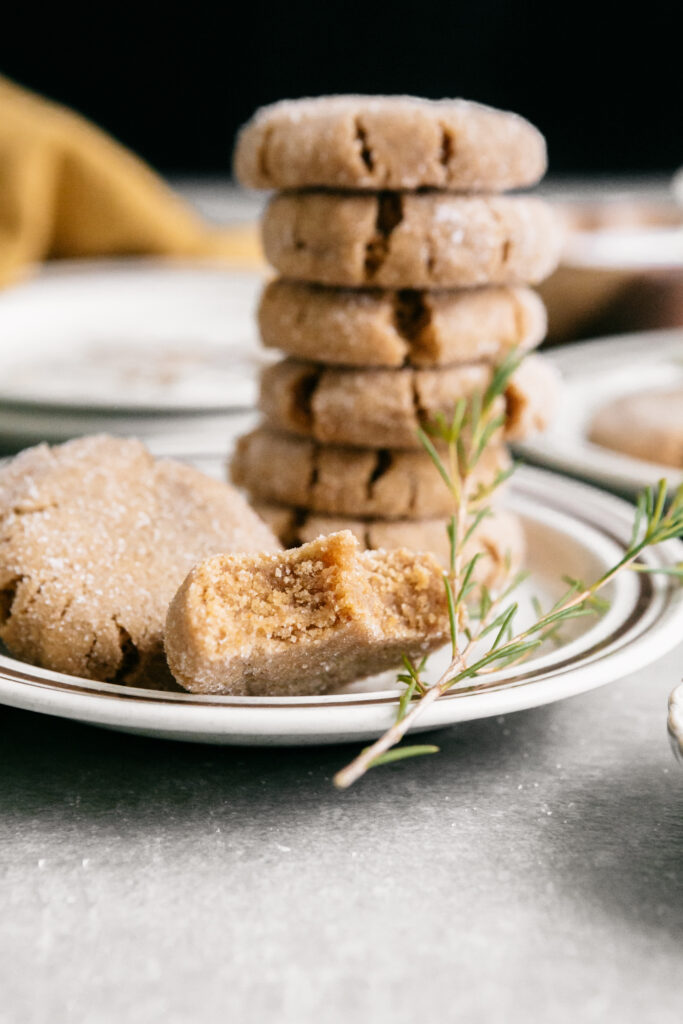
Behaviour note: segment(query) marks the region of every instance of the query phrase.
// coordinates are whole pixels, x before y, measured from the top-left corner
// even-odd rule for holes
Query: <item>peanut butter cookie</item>
[[[297,189],[313,187],[344,189],[415,189],[427,187],[459,191],[501,191],[535,184],[547,169],[544,137],[527,121],[517,115],[460,99],[434,101],[404,96],[357,96],[349,95],[280,102],[260,109],[240,132],[235,155],[235,174],[248,187],[271,189]]]
[[[332,364],[372,367],[399,367],[405,365],[424,367],[479,361],[500,362],[512,348],[525,351],[539,344],[546,332],[546,317],[544,305],[536,293],[525,287],[484,287],[475,289],[430,291],[333,288],[279,279],[267,284],[260,301],[259,324],[263,344],[297,357]]]
[[[418,429],[434,421],[438,413],[451,418],[457,402],[485,392],[493,377],[493,367],[485,363],[464,364],[436,369],[353,369],[327,368],[321,364],[287,359],[266,368],[262,374],[260,404],[269,426],[310,437],[322,443],[400,449],[420,449]],[[497,415],[505,416],[507,399],[508,413],[504,436],[521,440],[547,425],[557,394],[557,376],[540,355],[523,362],[508,383],[507,395],[496,399]],[[500,440],[500,432],[493,440]]]
[[[608,403],[596,415],[590,427],[589,437],[591,441],[602,446],[646,461],[683,469],[683,387],[672,390],[668,389],[643,391],[624,395]]]
[[[270,503],[279,503],[332,515],[363,518],[416,519],[445,517],[451,514],[452,498],[427,453],[423,451],[399,451],[322,445],[310,440],[260,427],[238,440],[231,468],[233,482],[245,488],[253,499]],[[485,450],[472,478],[473,489],[489,484],[511,464],[505,447],[494,445]]]
[[[169,665],[179,685],[193,692],[244,695],[296,695],[324,693],[357,679],[400,665],[403,653],[416,660],[445,643],[448,636],[448,619],[441,567],[432,556],[400,550],[389,552],[361,552],[357,540],[348,532],[342,532],[278,554],[217,555],[193,569],[172,601],[166,622],[165,644]]]
[[[539,282],[556,269],[563,235],[553,208],[539,199],[526,197],[476,197],[434,193],[404,194],[387,192],[376,195],[315,192],[277,194],[270,202],[263,219],[263,240],[267,258],[284,277],[329,285],[419,289],[460,288],[489,284],[503,285]]]

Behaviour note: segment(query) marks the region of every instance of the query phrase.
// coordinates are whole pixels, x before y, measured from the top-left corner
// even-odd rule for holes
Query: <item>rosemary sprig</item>
[[[535,600],[536,622],[515,634],[514,623],[519,603],[506,601],[526,576],[519,573],[501,592],[494,594],[484,585],[474,583],[473,576],[479,553],[465,562],[463,549],[491,508],[483,503],[510,474],[501,474],[491,485],[472,491],[471,475],[493,434],[502,426],[496,403],[520,360],[513,354],[496,372],[485,394],[458,402],[450,422],[440,415],[428,428],[419,431],[419,438],[453,497],[454,511],[447,528],[450,548],[449,571],[444,574],[451,642],[451,662],[436,683],[429,685],[423,678],[425,659],[416,667],[405,657],[399,680],[405,685],[394,724],[334,777],[336,787],[348,788],[370,768],[406,757],[435,753],[439,749],[430,745],[395,747],[431,704],[458,684],[521,662],[548,639],[557,640],[558,630],[572,619],[603,612],[607,604],[598,593],[621,571],[628,568],[641,572],[660,572],[683,580],[683,564],[658,570],[636,560],[645,549],[683,534],[683,485],[678,489],[666,510],[667,480],[645,489],[638,497],[630,542],[622,558],[603,575],[591,583],[563,576],[567,589],[546,612]],[[487,638],[491,638],[484,653],[474,654],[474,647]]]

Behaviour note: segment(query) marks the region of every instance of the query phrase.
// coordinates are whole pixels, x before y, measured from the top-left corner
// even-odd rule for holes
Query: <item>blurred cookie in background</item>
[[[645,461],[683,469],[683,386],[673,389],[649,389],[622,395],[603,406],[595,416],[590,427],[589,438],[595,443]]]

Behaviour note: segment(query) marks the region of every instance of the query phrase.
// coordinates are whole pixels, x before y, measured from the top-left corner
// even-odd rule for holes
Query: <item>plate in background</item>
[[[683,329],[631,334],[572,344],[543,353],[562,374],[564,385],[553,422],[543,433],[514,447],[519,454],[537,464],[564,471],[624,492],[634,493],[666,476],[672,488],[683,482],[683,471],[634,458],[598,445],[588,440],[588,431],[593,417],[601,407],[616,398],[630,392],[683,385]]]
[[[197,742],[246,745],[296,745],[368,740],[381,734],[394,720],[398,699],[391,672],[324,697],[221,697],[151,691],[89,681],[36,668],[5,655],[0,657],[0,703],[132,733]],[[575,619],[562,644],[539,651],[522,666],[511,667],[449,693],[432,706],[421,721],[422,730],[529,708],[584,692],[634,672],[662,656],[679,642],[683,629],[683,590],[667,578],[624,572],[614,580],[609,593],[611,607],[601,619]],[[576,482],[525,467],[515,475],[508,504],[521,515],[527,532],[531,578],[521,599],[523,616],[530,617],[530,595],[537,594],[546,607],[563,591],[562,572],[593,579],[617,561],[628,543],[634,511],[623,501]],[[673,540],[645,554],[649,564],[665,567],[683,559],[683,543]],[[432,672],[438,671],[439,655],[430,663]]]
[[[138,414],[106,415],[81,415],[70,410],[57,412],[42,408],[32,413],[25,409],[19,410],[0,404],[0,449],[4,455],[43,442],[58,444],[75,437],[105,433],[122,437],[134,437],[144,442],[154,456],[219,461],[224,465],[233,447],[236,437],[248,431],[256,424],[258,416],[255,412],[238,410],[215,413],[173,416],[169,414],[148,416]]]
[[[0,401],[23,426],[31,416],[58,420],[60,415],[192,414],[254,408],[257,368],[264,355],[258,350],[255,308],[264,277],[256,273],[232,271],[216,263],[133,258],[122,260],[67,261],[48,264],[34,276],[0,293],[0,336],[6,341],[0,348]]]

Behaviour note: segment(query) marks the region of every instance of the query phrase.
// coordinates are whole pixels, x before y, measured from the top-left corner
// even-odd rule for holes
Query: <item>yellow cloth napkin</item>
[[[48,258],[146,254],[223,259],[234,266],[257,266],[262,262],[256,228],[248,225],[213,230],[192,212],[147,165],[92,124],[70,110],[36,96],[0,76],[0,286],[13,280],[28,266]]]

